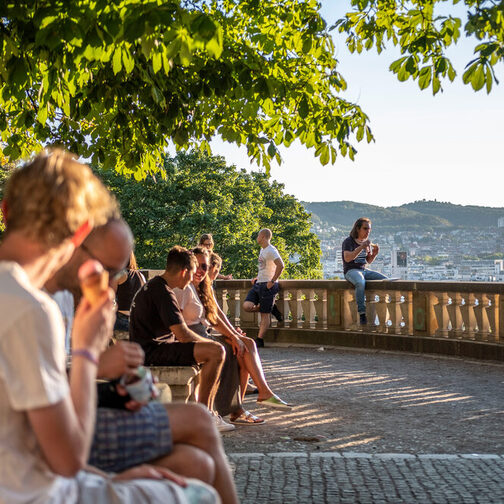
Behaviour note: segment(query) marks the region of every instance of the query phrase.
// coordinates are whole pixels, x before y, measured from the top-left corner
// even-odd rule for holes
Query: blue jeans
[[[349,269],[345,274],[345,278],[355,286],[355,295],[359,314],[360,313],[366,313],[364,293],[366,280],[380,280],[388,278],[381,273],[372,270],[364,269]]]

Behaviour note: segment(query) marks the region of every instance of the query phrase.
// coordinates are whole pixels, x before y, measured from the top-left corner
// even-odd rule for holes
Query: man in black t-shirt
[[[183,366],[197,364],[201,364],[199,395],[198,400],[213,411],[213,404],[225,355],[224,347],[217,342],[201,337],[187,327],[172,288],[184,289],[191,281],[197,265],[194,255],[184,247],[174,247],[168,253],[165,273],[153,278],[138,291],[132,303],[130,313],[130,340],[141,345],[145,353],[145,365],[174,366]]]

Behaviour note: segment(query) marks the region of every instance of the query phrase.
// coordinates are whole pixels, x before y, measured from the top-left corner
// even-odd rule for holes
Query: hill
[[[504,207],[498,208],[490,207],[455,205],[455,204],[433,201],[418,201],[394,207],[382,207],[368,204],[349,201],[338,201],[336,202],[303,202],[304,207],[312,214],[313,222],[319,222],[339,228],[350,229],[356,219],[361,216],[369,217],[381,231],[396,231],[402,229],[429,231],[446,229],[447,230],[469,228],[496,227],[498,218],[504,216]]]

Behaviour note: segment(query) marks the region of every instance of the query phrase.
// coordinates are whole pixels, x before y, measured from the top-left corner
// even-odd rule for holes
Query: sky
[[[421,91],[416,81],[400,82],[387,68],[398,56],[399,52],[391,47],[378,56],[375,51],[352,55],[347,49],[343,37],[333,31],[339,71],[347,81],[348,89],[343,96],[361,106],[370,119],[370,123],[376,143],[352,142],[358,151],[355,162],[339,155],[335,165],[322,166],[312,152],[297,142],[289,148],[281,147],[283,162],[280,166],[273,162],[271,173],[272,178],[284,184],[286,192],[303,201],[330,201],[349,200],[383,206],[395,206],[421,199],[446,201],[457,204],[504,207],[504,64],[500,64],[497,73],[500,82],[488,96],[483,89],[476,93],[461,81],[464,67],[472,58],[475,40],[461,40],[448,54],[457,72],[455,83],[443,82],[444,92],[433,97],[430,90]],[[248,160],[245,147],[239,148],[216,140],[211,144],[214,154],[224,155],[228,163],[250,170],[260,169]],[[322,15],[330,25],[350,9],[350,0],[322,0]],[[464,25],[464,6],[462,1],[453,12],[461,17]]]

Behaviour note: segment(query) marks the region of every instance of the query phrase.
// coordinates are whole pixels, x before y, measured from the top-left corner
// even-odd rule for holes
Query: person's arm
[[[124,374],[131,373],[144,363],[144,353],[141,347],[137,343],[125,341],[121,341],[110,347],[100,354],[97,375],[98,378],[109,379],[114,379],[119,377]]]
[[[365,242],[360,245],[352,251],[346,250],[343,251],[344,255],[344,259],[347,263],[352,261],[355,260],[360,253],[369,246],[370,242],[371,241],[367,240]]]
[[[370,264],[371,264],[379,253],[379,248],[378,244],[370,244],[370,245],[372,252],[369,254],[368,254],[366,259],[369,265]]]
[[[217,276],[217,279],[229,280],[233,279],[233,274],[223,275],[219,273]]]
[[[100,353],[111,334],[113,325],[112,294],[110,290],[99,305],[92,307],[86,299],[81,302],[75,315],[72,339],[74,349],[89,352],[90,360],[81,354],[73,356],[70,378],[70,394],[55,404],[33,409],[27,411],[28,418],[43,454],[51,470],[57,474],[71,478],[86,465],[93,434],[96,405],[96,378],[97,366],[93,359],[97,360]]]
[[[188,327],[185,322],[181,322],[183,323],[170,326],[171,331],[179,342],[208,342],[207,339],[200,336],[190,329]]]
[[[284,265],[283,260],[279,257],[277,257],[274,261],[276,267],[275,272],[272,278],[267,284],[267,289],[271,289],[276,281],[277,281],[284,269]]]
[[[240,357],[244,354],[247,349],[237,333],[229,322],[229,327],[220,316],[219,311],[218,314],[217,322],[214,326],[226,339],[228,343],[232,346],[234,354]],[[227,321],[227,317],[223,316]]]

